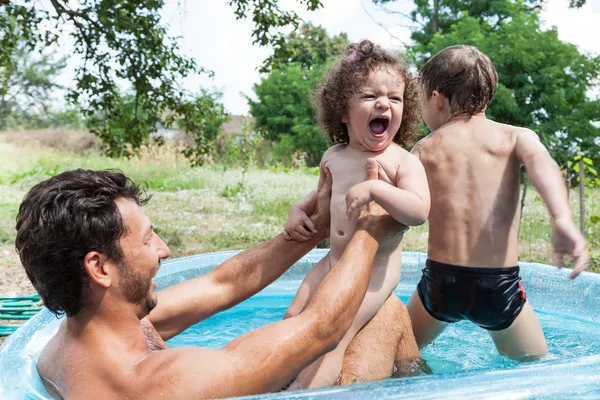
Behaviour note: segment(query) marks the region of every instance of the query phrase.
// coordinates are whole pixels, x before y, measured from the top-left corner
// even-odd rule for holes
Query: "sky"
[[[253,97],[253,85],[260,82],[261,76],[257,69],[271,52],[271,48],[254,45],[251,35],[253,27],[252,21],[235,19],[234,9],[227,5],[228,0],[165,0],[165,6],[162,12],[163,22],[168,28],[170,35],[180,37],[181,52],[197,61],[198,65],[214,71],[214,78],[204,75],[187,78],[183,85],[188,91],[199,92],[201,87],[223,92],[222,100],[227,111],[232,114],[245,115],[249,112],[246,96]],[[324,27],[330,36],[345,33],[352,42],[367,38],[388,49],[397,50],[410,43],[409,20],[384,12],[370,0],[321,0],[324,6],[317,11],[309,12],[296,0],[278,0],[283,8],[296,11],[303,20]],[[579,9],[568,9],[568,0],[548,0],[542,13],[543,27],[546,29],[556,25],[560,39],[577,45],[581,50],[600,55],[600,0],[587,0],[586,5]],[[65,87],[73,87],[73,70],[82,63],[79,57],[70,57],[64,72],[57,81]],[[387,7],[407,14],[412,10],[413,0],[396,0]],[[62,38],[58,54],[71,55],[72,39],[67,36]],[[64,93],[60,91],[56,93],[58,104],[64,100]]]
[[[181,49],[185,54],[194,58],[198,64],[215,72],[214,78],[196,77],[188,79],[185,86],[192,91],[202,87],[215,89],[223,92],[223,100],[226,110],[233,114],[248,114],[248,106],[244,95],[253,96],[253,84],[260,82],[261,75],[257,68],[270,53],[270,49],[253,45],[251,35],[253,25],[251,21],[236,20],[232,8],[223,0],[167,0],[163,15],[172,35],[181,36]],[[294,0],[281,0],[282,7],[298,12],[302,19],[324,27],[331,36],[345,31],[352,42],[367,38],[389,49],[399,49],[406,43],[410,43],[410,29],[401,23],[408,25],[408,21],[397,17],[393,19],[368,0],[323,0],[324,7],[314,12],[308,12]],[[556,26],[561,40],[576,44],[584,51],[600,54],[600,0],[587,0],[587,4],[580,9],[568,9],[568,0],[548,0],[542,15],[544,29]],[[412,0],[399,0],[391,4],[396,11],[411,12]]]

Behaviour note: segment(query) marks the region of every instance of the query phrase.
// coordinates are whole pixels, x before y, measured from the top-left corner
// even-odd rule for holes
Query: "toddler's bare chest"
[[[366,165],[368,157],[365,157],[364,160],[349,159],[340,157],[339,159],[330,161],[327,166],[331,172],[333,183],[332,192],[332,196],[345,196],[352,187],[367,180],[367,176]],[[379,164],[378,179],[384,181],[389,184],[395,185],[398,165],[385,157],[376,158]]]

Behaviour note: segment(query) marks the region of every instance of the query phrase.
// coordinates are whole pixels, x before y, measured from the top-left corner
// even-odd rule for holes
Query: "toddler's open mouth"
[[[369,127],[371,131],[374,135],[380,135],[384,133],[387,129],[389,125],[389,118],[388,118],[384,116],[380,116],[373,119],[369,122]]]

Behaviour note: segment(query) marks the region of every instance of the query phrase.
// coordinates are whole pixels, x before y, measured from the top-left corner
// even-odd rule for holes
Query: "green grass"
[[[107,158],[94,151],[84,154],[74,154],[53,149],[0,143],[0,251],[14,247],[14,224],[19,205],[27,190],[40,181],[60,172],[75,168],[103,169],[110,168],[122,170],[136,181],[145,181],[153,197],[146,209],[158,232],[171,248],[174,257],[228,249],[244,249],[276,235],[281,230],[291,204],[317,186],[317,176],[314,170],[298,171],[280,171],[232,168],[221,165],[210,165],[200,168],[191,168],[175,147],[147,148],[137,158],[116,160]],[[546,210],[535,190],[529,188],[520,235],[520,259],[553,264],[550,242],[551,226]],[[412,229],[405,237],[404,249],[414,251],[427,251],[427,224]],[[600,190],[587,190],[586,205],[591,211],[600,215]],[[592,250],[597,251],[600,238],[600,224],[588,224],[586,235],[594,240]],[[577,194],[573,191],[571,197],[573,211],[580,209]],[[2,259],[0,267],[17,262]]]

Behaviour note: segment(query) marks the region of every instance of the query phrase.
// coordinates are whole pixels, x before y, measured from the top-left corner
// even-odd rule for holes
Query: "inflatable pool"
[[[532,263],[520,263],[523,284],[529,300],[538,314],[548,342],[549,354],[544,360],[525,364],[516,363],[498,355],[491,339],[486,332],[468,322],[453,324],[432,344],[423,351],[423,356],[434,371],[433,375],[397,380],[390,379],[366,384],[263,395],[248,398],[281,399],[285,398],[338,399],[399,399],[420,397],[418,399],[461,398],[514,399],[533,398],[537,399],[600,398],[600,342],[597,338],[600,319],[600,275],[587,273],[572,281],[567,278],[569,270],[559,270],[551,266]],[[325,254],[326,250],[313,250],[274,283],[257,295],[233,308],[197,324],[168,342],[171,346],[195,346],[220,347],[241,334],[282,318],[304,276],[310,267]],[[0,349],[0,399],[49,399],[35,368],[35,363],[42,348],[56,331],[61,321],[44,309],[13,334]],[[160,289],[204,274],[238,252],[219,252],[165,261],[156,279]],[[426,254],[404,252],[402,279],[395,292],[405,301],[415,288],[426,258]]]

